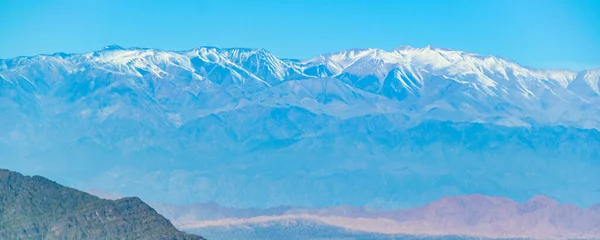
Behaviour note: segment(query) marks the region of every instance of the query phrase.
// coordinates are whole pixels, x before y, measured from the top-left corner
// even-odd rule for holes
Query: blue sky
[[[167,1],[141,0],[47,0],[0,0],[0,58],[56,52],[86,52],[112,44],[128,47],[146,47],[176,50],[183,50],[201,46],[265,48],[280,57],[295,58],[306,58],[327,52],[332,52],[350,48],[381,48],[389,50],[402,45],[421,47],[429,45],[509,58],[528,66],[573,69],[578,70],[600,66],[600,1],[566,0],[442,1],[320,0],[238,1],[229,0]]]

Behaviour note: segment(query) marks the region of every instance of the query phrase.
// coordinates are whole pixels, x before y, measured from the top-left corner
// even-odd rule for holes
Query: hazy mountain
[[[349,230],[344,228],[307,220],[292,219],[285,221],[277,221],[254,224],[235,225],[224,227],[209,227],[197,230],[199,232],[208,236],[212,239],[221,240],[233,239],[254,240],[277,240],[281,239],[300,240],[495,240],[495,238],[474,237],[464,236],[435,236],[419,235],[397,234],[387,234]],[[518,238],[500,238],[504,240],[521,240]]]
[[[80,54],[51,54],[0,60],[0,155],[3,166],[29,173],[43,174],[63,183],[83,189],[96,189],[141,197],[148,200],[178,203],[214,201],[224,205],[241,207],[356,205],[408,207],[426,203],[445,196],[476,193],[506,196],[521,202],[538,194],[545,194],[558,200],[586,207],[600,200],[599,127],[598,89],[599,69],[580,71],[532,69],[502,58],[430,47],[420,48],[403,47],[389,51],[377,49],[356,49],[322,55],[306,60],[280,59],[263,49],[225,49],[205,47],[184,51],[170,51],[110,46],[101,50]],[[169,193],[156,196],[157,191]]]
[[[0,238],[5,239],[162,239],[166,240],[185,239],[203,239],[203,238],[178,231],[169,221],[157,213],[138,198],[125,198],[113,201],[101,199],[92,195],[63,186],[39,176],[30,177],[6,170],[0,169]]]
[[[260,210],[254,209],[235,209],[222,207],[215,204],[200,204],[180,206],[157,204],[157,210],[172,219],[175,225],[181,228],[207,236],[215,234],[214,240],[226,236],[234,236],[240,239],[275,239],[282,236],[295,236],[299,239],[309,239],[313,237],[328,239],[453,239],[447,236],[461,236],[460,239],[477,238],[503,238],[546,239],[600,239],[600,214],[594,207],[583,209],[571,204],[560,204],[554,200],[545,196],[536,196],[521,204],[507,198],[478,195],[464,195],[453,197],[446,197],[428,204],[410,209],[396,210],[369,209],[362,207],[345,206],[321,208],[304,208],[284,207]]]

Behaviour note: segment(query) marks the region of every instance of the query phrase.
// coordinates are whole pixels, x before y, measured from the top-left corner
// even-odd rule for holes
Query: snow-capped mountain
[[[180,202],[214,201],[231,206],[274,206],[281,205],[318,206],[342,203],[365,205],[414,206],[443,196],[468,193],[482,193],[507,196],[518,200],[541,194],[583,205],[599,202],[600,165],[598,161],[600,145],[599,69],[580,71],[531,69],[505,59],[431,47],[421,48],[402,47],[389,51],[378,49],[356,49],[326,54],[305,60],[281,59],[263,49],[201,47],[187,51],[175,51],[109,46],[101,50],[80,54],[58,53],[0,60],[0,156],[5,166],[31,174],[43,174],[81,188],[118,188],[121,194],[142,196],[151,201]],[[163,195],[153,194],[161,191],[170,193]]]
[[[502,125],[564,125],[597,129],[599,116],[593,103],[598,99],[598,70],[576,71],[530,69],[505,59],[431,47],[421,48],[402,47],[391,51],[376,49],[357,49],[323,55],[307,60],[281,60],[263,49],[222,49],[207,47],[178,52],[110,46],[98,51],[81,54],[63,54],[43,55],[2,60],[0,64],[3,91],[21,91],[27,94],[22,101],[11,101],[29,109],[39,106],[50,97],[66,98],[72,101],[92,98],[96,95],[125,91],[151,99],[155,105],[177,117],[159,116],[171,124],[180,124],[204,115],[234,108],[242,104],[273,104],[264,98],[268,91],[290,92],[284,105],[303,106],[311,102],[328,101],[330,95],[332,103],[309,108],[316,113],[326,113],[335,117],[394,112],[403,112],[417,123],[427,119],[494,123]],[[347,99],[336,99],[335,95],[347,93],[359,97],[384,99],[387,109],[375,108],[371,111],[355,111],[350,107],[340,107]],[[300,87],[308,94],[294,96]],[[93,112],[89,116],[102,116],[101,112]],[[313,83],[303,83],[306,79]]]

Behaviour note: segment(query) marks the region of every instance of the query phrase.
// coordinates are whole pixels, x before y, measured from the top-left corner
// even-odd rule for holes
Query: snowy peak
[[[141,96],[157,99],[156,93],[166,99],[170,95],[182,96],[189,94],[205,102],[205,110],[209,112],[215,111],[213,104],[220,101],[219,107],[242,100],[250,101],[268,96],[273,99],[263,99],[264,103],[272,103],[277,101],[276,95],[268,95],[260,92],[293,91],[285,95],[289,105],[306,107],[317,113],[326,113],[340,117],[334,110],[335,100],[324,105],[317,98],[319,94],[301,95],[305,92],[294,92],[294,88],[306,85],[293,82],[311,79],[311,86],[318,86],[320,82],[337,86],[345,85],[338,90],[347,92],[338,96],[350,96],[357,93],[371,96],[351,104],[340,102],[344,107],[344,116],[357,116],[367,112],[383,114],[387,112],[380,103],[371,111],[358,111],[351,114],[353,104],[369,101],[393,102],[389,106],[411,109],[416,122],[427,119],[485,122],[526,126],[532,124],[562,124],[589,127],[600,127],[600,116],[594,103],[600,103],[599,87],[600,71],[596,69],[579,72],[560,70],[530,69],[506,59],[432,47],[416,48],[405,46],[389,51],[378,49],[351,49],[339,52],[325,54],[306,60],[280,59],[264,49],[203,47],[177,52],[143,48],[127,48],[111,45],[101,50],[82,54],[58,54],[0,60],[0,78],[7,83],[27,83],[32,94],[36,91],[64,93],[68,89],[77,89],[75,96],[82,97],[91,91],[81,87],[89,85],[96,92],[111,92],[117,86],[127,86]],[[205,94],[218,93],[227,99],[212,101],[213,97]],[[577,109],[587,114],[573,114]],[[307,106],[312,101],[320,104]],[[192,100],[183,97],[189,105]],[[371,103],[362,106],[375,106]]]
[[[116,47],[97,52],[86,53],[81,56],[84,59],[73,59],[84,67],[93,67],[105,69],[116,73],[142,77],[147,74],[160,78],[170,75],[168,67],[173,66],[189,71],[191,70],[189,60],[182,55],[171,52],[149,49],[137,49],[133,48],[127,49]]]
[[[323,65],[336,75],[347,73],[362,77],[373,75],[381,79],[394,68],[402,68],[421,71],[429,74],[463,79],[467,81],[472,81],[483,86],[490,87],[496,86],[498,81],[508,81],[512,79],[521,80],[539,78],[549,81],[554,81],[565,87],[573,76],[573,72],[539,71],[528,69],[510,61],[491,56],[482,56],[465,52],[431,47],[415,48],[404,46],[389,52],[379,49],[355,49],[334,53],[326,54],[304,61],[307,66]]]
[[[570,82],[567,88],[571,91],[578,94],[581,97],[589,101],[593,101],[600,93],[600,69],[591,69],[589,70],[582,71],[577,74],[572,82]]]
[[[114,45],[109,45],[102,48],[102,50],[106,51],[117,50],[122,50],[126,49],[118,45],[112,44]]]
[[[227,49],[223,52],[230,60],[239,66],[248,70],[255,75],[272,84],[285,80],[289,75],[290,73],[294,71],[293,66],[276,57],[264,49],[260,48],[261,49]]]
[[[600,69],[589,69],[591,70],[586,70],[581,72],[578,74],[576,79],[581,79],[597,93],[600,93],[599,87],[600,75]]]

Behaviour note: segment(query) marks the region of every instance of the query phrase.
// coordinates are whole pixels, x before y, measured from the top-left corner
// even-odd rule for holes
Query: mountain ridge
[[[382,96],[398,103],[402,109],[408,109],[415,119],[425,118],[429,109],[440,109],[454,115],[461,113],[469,115],[468,121],[474,121],[487,115],[505,118],[533,118],[538,124],[567,125],[588,128],[597,128],[600,120],[598,113],[589,109],[590,104],[600,99],[597,83],[600,76],[592,70],[581,71],[539,70],[524,67],[514,62],[499,58],[436,48],[399,48],[390,52],[379,49],[353,50],[327,54],[305,60],[282,60],[263,49],[199,47],[186,51],[168,51],[145,48],[124,48],[108,46],[105,50],[80,54],[46,55],[0,60],[0,78],[9,84],[20,84],[22,88],[34,90],[39,94],[57,91],[53,88],[76,92],[75,98],[79,98],[100,89],[122,87],[156,98],[157,88],[164,88],[172,94],[189,94],[193,97],[213,97],[219,92],[229,95],[219,97],[223,103],[238,103],[256,94],[286,82],[310,79],[336,79],[356,89]],[[77,85],[70,84],[71,78],[97,78],[104,75],[106,87],[78,79]],[[433,117],[440,120],[461,121],[446,114],[435,113]],[[587,113],[589,117],[579,116],[571,112],[571,108]],[[130,83],[119,79],[131,77],[141,79]],[[90,90],[82,91],[86,84],[93,84]],[[201,106],[208,111],[216,106]],[[47,74],[47,80],[35,79]],[[170,105],[158,104],[168,109]],[[325,90],[312,90],[316,93]],[[495,106],[504,106],[500,110]]]
[[[20,171],[51,176],[70,186],[81,188],[114,189],[121,194],[168,202],[215,201],[228,206],[275,206],[281,204],[320,206],[341,203],[380,206],[413,206],[447,195],[478,193],[504,195],[520,201],[540,193],[583,206],[598,202],[597,162],[600,122],[600,95],[596,90],[599,75],[593,70],[577,74],[573,72],[532,70],[508,61],[431,48],[402,48],[395,51],[372,50],[351,50],[307,60],[282,60],[263,49],[236,49],[202,48],[181,52],[148,49],[130,50],[113,47],[106,50],[72,55],[40,56],[24,59],[0,60],[0,153],[6,159],[21,159],[4,164]],[[302,196],[294,188],[304,188],[313,194]],[[134,167],[131,178],[118,174]],[[171,192],[165,197],[153,195],[153,191]],[[137,184],[138,178],[148,179],[143,187]],[[197,192],[194,186],[199,186],[209,194]],[[362,196],[352,197],[355,191],[363,192]],[[172,178],[178,185],[167,184]]]
[[[119,239],[137,239],[144,238],[161,239],[202,240],[203,238],[194,235],[190,235],[180,232],[172,226],[171,222],[159,215],[150,207],[136,197],[128,197],[112,201],[99,198],[77,190],[61,186],[55,182],[39,176],[29,177],[0,168],[0,193],[2,197],[0,201],[0,234],[3,238],[18,239],[100,239],[104,238]]]
[[[297,228],[319,228],[325,226],[342,228],[350,232],[355,231],[375,234],[402,235],[418,237],[423,236],[433,237],[458,236],[477,238],[560,239],[595,239],[600,237],[600,212],[595,212],[593,207],[585,209],[568,204],[560,204],[551,198],[543,195],[536,196],[522,203],[518,203],[508,198],[487,196],[479,194],[445,197],[419,207],[397,210],[367,209],[363,207],[342,206],[312,209],[304,208],[283,207],[267,209],[238,209],[226,208],[212,203],[181,206],[177,206],[156,204],[156,208],[171,219],[181,228],[200,233],[207,233],[220,229],[252,228],[256,232],[271,225],[293,226]],[[339,233],[328,236],[332,238],[341,237]]]

